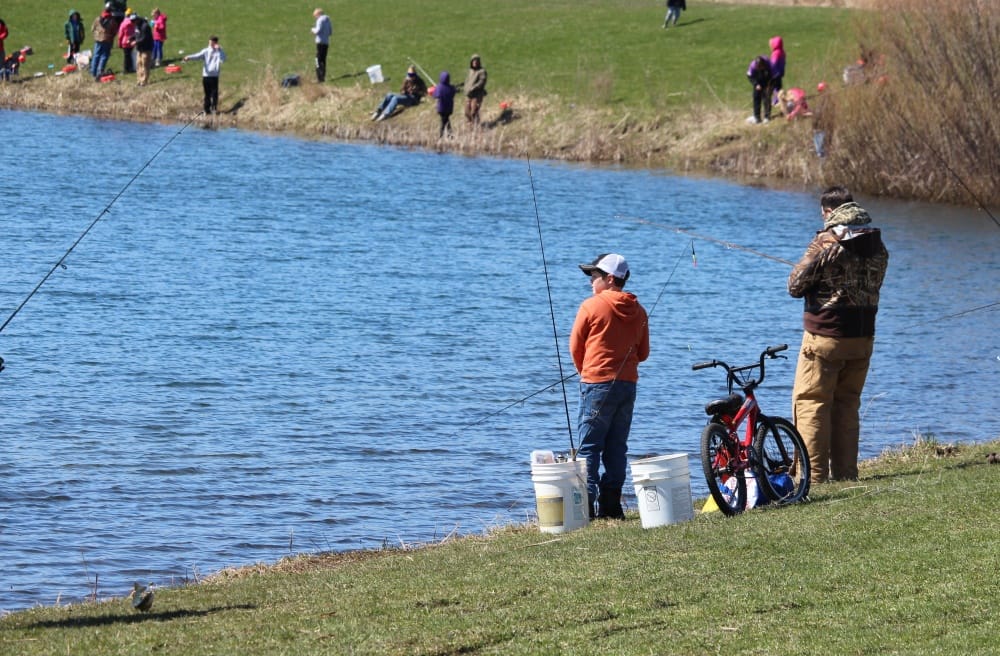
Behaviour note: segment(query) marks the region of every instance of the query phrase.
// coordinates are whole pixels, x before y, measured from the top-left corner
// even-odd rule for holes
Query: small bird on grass
[[[152,608],[154,597],[154,585],[151,583],[145,586],[142,585],[136,581],[131,595],[133,608],[142,612],[147,612]]]

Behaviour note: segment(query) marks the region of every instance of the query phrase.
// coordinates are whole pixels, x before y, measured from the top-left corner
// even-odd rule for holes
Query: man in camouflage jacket
[[[802,258],[794,267],[788,279],[788,290],[791,296],[804,299],[804,332],[793,390],[793,419],[809,452],[812,483],[857,479],[860,397],[866,379],[873,347],[880,290],[888,264],[888,253],[882,241],[880,229],[869,226],[872,220],[865,210],[855,203],[849,191],[842,187],[830,187],[820,196],[824,227],[812,240]]]

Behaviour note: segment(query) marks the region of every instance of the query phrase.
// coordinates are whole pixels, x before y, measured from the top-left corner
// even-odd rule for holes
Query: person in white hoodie
[[[330,37],[332,33],[332,24],[330,19],[321,8],[316,8],[313,13],[316,22],[311,31],[315,36],[316,49],[315,68],[318,83],[324,83],[326,74],[326,63]]]
[[[226,56],[219,44],[219,38],[214,35],[209,38],[209,43],[207,47],[197,53],[184,57],[184,61],[197,60],[203,60],[203,65],[204,112],[206,115],[218,112],[219,80],[221,65],[226,60]]]

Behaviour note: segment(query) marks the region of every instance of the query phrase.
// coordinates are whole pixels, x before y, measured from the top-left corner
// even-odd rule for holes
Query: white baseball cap
[[[613,253],[609,254],[601,254],[589,264],[580,264],[579,267],[586,275],[590,276],[596,270],[623,280],[627,280],[630,274],[629,267],[624,257],[618,254]]]

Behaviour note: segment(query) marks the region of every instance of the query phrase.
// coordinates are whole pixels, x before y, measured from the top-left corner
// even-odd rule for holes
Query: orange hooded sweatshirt
[[[608,289],[585,300],[579,308],[570,337],[570,351],[583,383],[598,383],[619,380],[631,382],[638,382],[638,363],[646,360],[649,354],[649,339],[647,313],[632,293]]]

